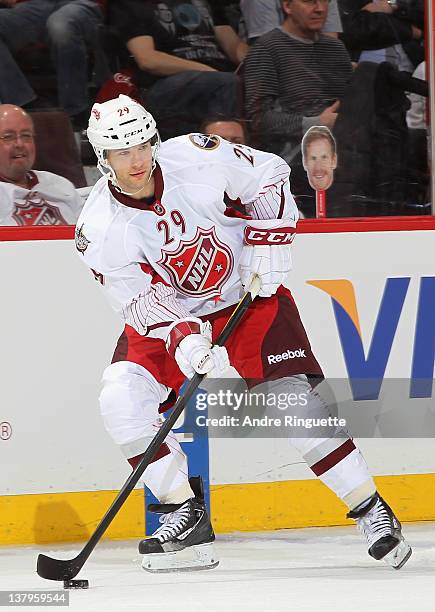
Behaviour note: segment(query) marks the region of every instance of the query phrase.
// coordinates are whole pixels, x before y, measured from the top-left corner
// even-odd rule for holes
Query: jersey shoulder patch
[[[76,248],[80,253],[84,254],[84,253],[88,247],[91,241],[87,239],[84,233],[83,229],[84,223],[82,223],[80,227],[76,225],[75,232],[75,242]]]
[[[197,133],[193,133],[188,136],[190,141],[194,146],[204,150],[209,150],[209,151],[217,149],[221,145],[221,140],[219,136],[206,134]]]

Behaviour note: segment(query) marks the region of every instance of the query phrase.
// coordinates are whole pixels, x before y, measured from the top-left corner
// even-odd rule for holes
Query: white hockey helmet
[[[95,103],[92,108],[87,131],[87,135],[97,157],[99,171],[108,177],[117,185],[116,176],[107,159],[106,150],[129,148],[150,141],[152,153],[152,164],[150,176],[155,168],[160,139],[154,118],[143,106],[128,96],[122,94],[115,98],[102,103]]]

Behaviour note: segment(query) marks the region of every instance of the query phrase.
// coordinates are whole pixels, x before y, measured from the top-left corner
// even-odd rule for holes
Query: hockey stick
[[[195,373],[188,383],[183,394],[177,400],[170,416],[166,419],[146,450],[143,457],[129,477],[92,535],[82,550],[74,559],[62,560],[52,558],[43,554],[38,554],[37,565],[37,572],[40,577],[52,580],[69,580],[75,577],[81,569],[104,533],[136,485],[170,431],[185,408],[188,401],[206,375]],[[248,291],[242,297],[215,343],[214,344],[223,346],[236,327],[260,290],[260,278],[255,276]]]

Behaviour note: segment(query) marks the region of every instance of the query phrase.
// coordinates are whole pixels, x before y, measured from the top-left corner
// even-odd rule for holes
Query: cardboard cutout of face
[[[322,191],[326,190],[332,185],[334,178],[334,171],[337,166],[337,156],[335,150],[335,141],[332,135],[327,128],[322,127],[322,131],[318,130],[318,126],[313,126],[317,128],[315,133],[311,127],[307,132],[304,137],[302,144],[303,158],[303,166],[307,173],[307,177],[310,185],[315,191]]]

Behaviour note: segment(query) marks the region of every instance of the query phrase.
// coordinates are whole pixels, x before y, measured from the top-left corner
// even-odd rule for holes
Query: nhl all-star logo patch
[[[75,243],[77,250],[83,254],[86,250],[90,242],[85,236],[83,232],[83,228],[84,224],[83,224],[79,227],[81,228],[76,227],[75,232]]]
[[[199,148],[207,150],[213,150],[217,148],[220,144],[220,139],[218,136],[214,135],[201,134],[197,133],[198,134],[190,134],[189,138],[193,145]]]
[[[178,248],[174,252],[162,250],[162,258],[157,262],[169,275],[173,286],[182,294],[195,297],[206,296],[210,298],[220,295],[224,284],[231,274],[234,266],[234,259],[231,249],[217,237],[215,227],[206,230],[198,227],[195,237],[188,241],[180,241]]]

